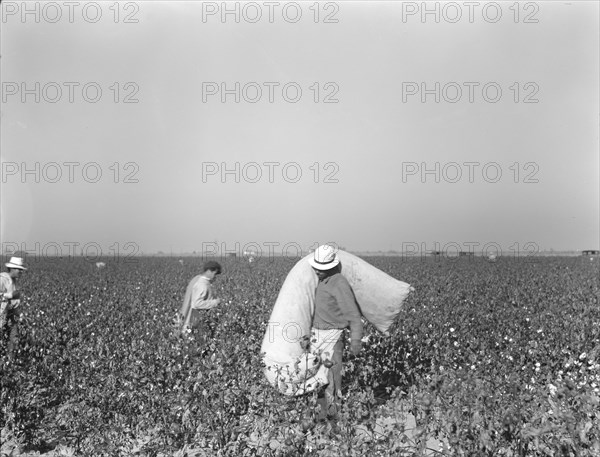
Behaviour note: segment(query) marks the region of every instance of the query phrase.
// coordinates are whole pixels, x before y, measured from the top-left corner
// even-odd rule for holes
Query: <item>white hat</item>
[[[26,270],[28,269],[24,267],[24,263],[22,258],[18,257],[11,257],[10,261],[7,263],[5,263],[5,266],[9,268],[13,268],[22,270]]]
[[[322,245],[317,248],[314,252],[314,258],[310,259],[309,260],[310,265],[314,268],[318,270],[329,270],[337,266],[340,262],[336,254],[336,249],[329,245]]]

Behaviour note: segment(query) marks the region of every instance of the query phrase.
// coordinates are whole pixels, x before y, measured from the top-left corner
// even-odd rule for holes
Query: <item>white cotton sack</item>
[[[297,358],[304,352],[300,344],[302,337],[310,337],[312,320],[314,313],[314,300],[318,279],[306,258],[302,258],[289,272],[281,288],[272,311],[263,340],[261,351],[265,353],[268,359],[281,365],[294,364]]]
[[[412,289],[410,285],[394,278],[358,257],[343,251],[338,251],[338,257],[342,265],[341,271],[349,283],[353,290],[363,316],[382,333],[386,333],[400,311],[403,303]]]

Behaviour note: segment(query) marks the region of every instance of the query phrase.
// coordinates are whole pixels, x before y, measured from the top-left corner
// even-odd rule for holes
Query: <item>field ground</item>
[[[221,259],[225,272],[214,285],[225,304],[208,312],[213,335],[206,344],[179,334],[172,323],[189,279],[197,273],[203,259],[186,257],[181,264],[177,258],[138,258],[128,262],[105,259],[106,269],[81,259],[41,259],[34,261],[20,284],[24,296],[19,351],[13,361],[6,356],[6,334],[2,342],[2,455],[242,456],[257,455],[356,456],[425,455],[428,448],[445,444],[430,455],[483,456],[600,456],[600,304],[600,260],[581,257],[500,258],[493,263],[481,258],[408,260],[397,257],[370,257],[365,260],[416,288],[386,338],[367,325],[367,340],[361,357],[344,360],[344,406],[337,424],[315,424],[316,397],[284,398],[267,384],[262,373],[260,345],[277,292],[293,263],[290,259],[260,259],[251,266],[242,259]]]

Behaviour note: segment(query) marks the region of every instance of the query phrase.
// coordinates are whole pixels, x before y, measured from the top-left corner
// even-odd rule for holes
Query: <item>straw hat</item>
[[[340,262],[336,254],[336,249],[329,245],[322,245],[317,248],[314,252],[314,257],[309,260],[310,265],[314,268],[318,270],[329,270],[337,266]]]
[[[24,266],[23,258],[19,257],[11,257],[10,261],[6,263],[5,262],[5,266],[9,268],[13,268],[23,270],[28,270]]]

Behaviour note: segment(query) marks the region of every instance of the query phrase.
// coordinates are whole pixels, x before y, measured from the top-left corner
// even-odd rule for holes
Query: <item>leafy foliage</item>
[[[239,259],[221,259],[225,272],[214,285],[224,304],[206,313],[213,327],[207,342],[193,334],[180,335],[173,321],[188,280],[197,273],[202,260],[193,258],[181,265],[176,259],[142,258],[134,265],[107,260],[107,268],[99,270],[82,259],[37,259],[21,283],[24,310],[18,352],[12,360],[6,355],[6,334],[2,341],[2,455],[186,456],[359,456],[363,455],[534,456],[600,456],[600,310],[598,301],[600,286],[598,264],[583,258],[500,259],[492,264],[483,259],[409,259],[382,257],[366,260],[416,288],[387,338],[367,326],[367,337],[362,356],[344,361],[344,405],[338,423],[316,423],[316,394],[295,398],[281,396],[263,378],[260,347],[273,302],[293,261],[289,259],[260,259],[251,265]],[[434,437],[443,445],[432,450]]]

